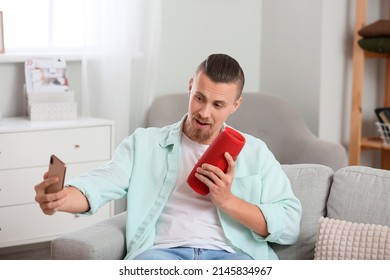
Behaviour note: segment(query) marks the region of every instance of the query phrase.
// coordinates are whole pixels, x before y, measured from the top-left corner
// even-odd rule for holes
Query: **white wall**
[[[318,135],[319,109],[319,101],[321,61],[321,34],[322,12],[322,1],[304,0],[296,0],[292,1],[282,0],[275,0],[271,1],[263,1],[262,26],[261,65],[260,81],[261,91],[278,95],[287,99],[302,112],[307,124],[314,133]]]
[[[246,75],[245,91],[258,91],[260,82],[260,35],[261,1],[255,0],[215,0],[211,1],[187,0],[163,0],[162,5],[162,19],[160,64],[157,76],[156,96],[180,92],[186,93],[189,80],[199,63],[212,53],[226,53],[236,58],[241,65]]]
[[[24,70],[24,63],[0,63],[0,112],[2,112],[3,117],[7,117],[20,115],[23,113],[22,108],[23,96]]]
[[[321,60],[320,77],[320,91],[318,92],[320,96],[319,102],[319,137],[327,140],[347,144],[344,137],[349,137],[349,131],[348,127],[350,111],[350,106],[351,78],[352,66],[351,61],[353,44],[354,12],[354,6],[351,1],[345,1],[329,0],[323,2],[322,13],[323,17],[321,29],[321,51],[320,56]]]

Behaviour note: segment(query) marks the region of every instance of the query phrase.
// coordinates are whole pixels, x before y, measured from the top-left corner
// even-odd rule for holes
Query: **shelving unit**
[[[352,97],[351,110],[350,133],[349,156],[349,165],[360,165],[361,151],[366,150],[381,150],[381,168],[390,170],[390,145],[384,145],[382,140],[378,137],[362,137],[362,107],[363,91],[364,69],[365,59],[386,59],[385,88],[383,106],[386,107],[390,107],[390,54],[383,54],[367,52],[360,48],[357,41],[361,38],[358,34],[358,31],[365,26],[367,4],[367,0],[356,0],[355,24],[354,31],[353,62],[353,76]],[[390,0],[388,6],[388,14],[390,19]]]

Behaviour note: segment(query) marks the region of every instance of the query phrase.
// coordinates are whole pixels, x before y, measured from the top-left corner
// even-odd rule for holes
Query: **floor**
[[[19,246],[3,248],[0,248],[0,260],[50,260],[50,242],[43,242],[39,243]]]

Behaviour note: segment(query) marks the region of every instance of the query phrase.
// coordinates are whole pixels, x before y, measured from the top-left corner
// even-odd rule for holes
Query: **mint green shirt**
[[[75,186],[87,197],[91,208],[89,214],[95,213],[98,209],[109,201],[127,197],[127,226],[126,230],[127,252],[126,259],[131,259],[153,245],[155,237],[155,224],[175,185],[180,169],[178,164],[181,147],[180,143],[184,118],[180,122],[163,128],[139,128],[118,146],[111,161],[102,167],[90,171],[69,181],[67,185]],[[279,163],[267,147],[265,143],[254,137],[243,133],[246,143],[236,160],[234,179],[231,190],[234,195],[259,207],[266,218],[269,234],[267,238],[260,236],[230,217],[218,208],[218,213],[223,230],[230,245],[248,254],[255,259],[277,259],[277,256],[267,242],[273,242],[281,244],[292,244],[297,240],[299,233],[301,213],[301,205],[298,199],[293,194],[290,183]]]

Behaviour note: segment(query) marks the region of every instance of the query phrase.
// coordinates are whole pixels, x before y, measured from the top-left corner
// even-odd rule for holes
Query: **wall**
[[[23,95],[24,71],[24,63],[0,63],[0,112],[2,112],[3,117],[8,117],[21,115],[23,111],[22,107]]]
[[[232,0],[228,1],[224,0],[203,1],[195,0],[163,0],[162,5],[162,18],[160,62],[157,75],[156,96],[179,92],[187,93],[188,82],[198,64],[206,58],[210,53],[227,53],[238,60],[245,72],[246,78],[245,90],[250,91],[258,91],[260,83],[259,77],[260,73],[260,49],[261,1],[255,0]]]
[[[319,102],[321,59],[321,34],[322,12],[322,1],[302,0],[289,1],[281,0],[275,0],[273,1],[263,1],[262,26],[261,64],[260,83],[262,91],[282,96],[288,100],[301,111],[310,129],[316,134],[318,134],[319,113]]]
[[[319,136],[324,139],[345,144],[349,144],[346,140],[349,136],[350,95],[352,89],[351,85],[353,37],[354,21],[354,1],[342,1],[333,0],[329,1],[323,1],[322,14],[323,15],[320,57],[322,61],[320,71],[320,78],[321,82],[320,86],[319,113]]]

